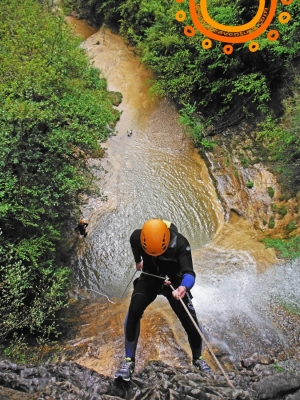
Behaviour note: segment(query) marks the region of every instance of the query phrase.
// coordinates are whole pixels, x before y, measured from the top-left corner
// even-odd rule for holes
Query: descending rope
[[[102,296],[106,297],[109,302],[113,304],[117,304],[122,298],[127,289],[134,278],[137,271],[138,272],[137,270],[136,270],[133,275],[123,292],[119,299],[115,302],[111,301],[108,296],[97,291],[93,289],[89,289],[87,288],[84,290],[89,290],[94,292]]]
[[[194,325],[201,337],[208,349],[215,361],[225,378],[227,382],[232,389],[235,389],[217,358],[216,357],[210,345],[205,338],[203,334],[200,330],[198,326],[190,313],[188,309],[181,298],[179,298],[180,301]],[[168,277],[163,277],[143,272],[143,274],[151,276],[162,279],[166,282],[170,282]],[[167,283],[174,292],[175,288],[172,285]]]
[[[198,332],[203,340],[209,351],[213,357],[216,363],[220,369],[230,387],[233,389],[234,389],[234,387],[231,382],[230,382],[228,377],[220,363],[216,357],[210,345],[207,341],[204,336],[200,330],[198,326],[192,317],[188,309],[181,298],[179,298],[180,301],[193,323]],[[170,286],[173,291],[175,290],[173,286],[171,284]]]

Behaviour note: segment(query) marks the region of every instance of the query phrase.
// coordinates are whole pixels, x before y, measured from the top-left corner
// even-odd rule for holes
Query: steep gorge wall
[[[257,231],[261,238],[267,236],[283,238],[300,234],[300,229],[298,225],[300,221],[299,204],[298,196],[287,198],[281,186],[278,182],[278,178],[264,163],[263,159],[267,154],[262,143],[258,143],[255,137],[255,132],[244,128],[243,124],[231,131],[229,130],[215,138],[218,144],[212,152],[201,152],[208,168],[220,200],[224,209],[225,221],[229,221],[232,214],[236,214],[250,222]]]

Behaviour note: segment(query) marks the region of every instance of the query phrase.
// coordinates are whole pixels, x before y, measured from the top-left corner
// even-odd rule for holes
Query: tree
[[[46,335],[55,329],[55,324],[44,322],[53,316],[56,310],[67,304],[66,293],[70,283],[70,271],[59,257],[59,246],[62,232],[67,221],[77,205],[79,196],[91,190],[94,177],[87,163],[89,157],[100,156],[103,152],[98,142],[104,142],[109,134],[109,128],[120,116],[114,108],[106,89],[106,81],[99,78],[99,71],[90,65],[84,51],[79,48],[79,39],[73,36],[63,17],[55,14],[49,9],[33,0],[2,0],[0,7],[0,100],[1,104],[0,123],[0,274],[0,338],[17,328],[27,327],[32,331],[39,331]]]
[[[278,1],[276,17],[268,29],[276,29],[280,34],[279,39],[271,42],[267,38],[267,33],[258,38],[259,50],[253,53],[248,50],[249,43],[234,45],[234,52],[230,55],[223,54],[223,43],[213,41],[211,49],[203,49],[202,44],[204,36],[198,32],[192,37],[185,36],[183,32],[184,26],[193,24],[190,17],[188,1],[184,2],[147,0],[120,0],[118,8],[113,0],[102,1],[98,0],[91,0],[101,20],[116,18],[121,32],[132,44],[138,48],[141,59],[155,74],[151,92],[172,98],[179,108],[196,105],[196,110],[201,113],[207,127],[211,127],[208,133],[212,135],[225,129],[231,125],[237,124],[243,119],[266,112],[270,101],[286,77],[290,80],[292,62],[300,54],[300,3],[295,1],[287,6]],[[210,16],[220,23],[230,25],[241,25],[250,20],[257,11],[257,0],[241,0],[234,2],[227,0],[209,0],[208,5]],[[287,24],[281,24],[277,17],[283,11],[287,11],[293,16]],[[183,10],[186,15],[184,22],[179,22],[174,18],[177,10]]]

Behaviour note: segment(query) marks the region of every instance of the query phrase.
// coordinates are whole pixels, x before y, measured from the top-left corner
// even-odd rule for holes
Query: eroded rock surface
[[[300,362],[294,361],[276,366],[281,372],[277,371],[272,364],[263,364],[272,361],[261,355],[254,354],[250,360],[245,360],[241,363],[249,366],[256,362],[261,362],[261,369],[252,370],[242,367],[238,371],[227,373],[234,389],[230,387],[222,374],[214,373],[206,375],[192,369],[171,367],[159,361],[150,361],[139,373],[134,374],[130,383],[117,381],[112,378],[99,374],[92,370],[81,366],[73,362],[67,362],[37,366],[20,366],[7,361],[0,361],[0,400],[7,400],[82,400],[132,399],[136,400],[157,399],[165,400],[198,399],[204,400],[233,399],[240,400],[283,399],[292,400],[300,398]]]
[[[258,231],[269,236],[284,237],[300,233],[299,223],[300,219],[298,197],[288,198],[286,191],[278,182],[278,177],[273,173],[274,169],[269,161],[265,147],[255,139],[255,129],[242,124],[238,128],[226,131],[216,137],[218,143],[213,152],[203,152],[202,154],[214,183],[225,213],[225,220],[228,221],[233,212],[250,222]]]

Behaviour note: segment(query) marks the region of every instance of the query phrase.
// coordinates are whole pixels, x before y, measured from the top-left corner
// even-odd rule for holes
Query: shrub
[[[274,217],[271,217],[269,221],[268,226],[271,230],[272,229],[275,227],[275,221]]]
[[[241,160],[242,165],[246,168],[250,165],[249,164],[248,158],[247,160],[244,156]]]
[[[281,239],[264,238],[263,242],[267,248],[271,248],[269,247],[275,248],[280,256],[281,257],[285,259],[294,259],[299,257],[300,255],[300,236],[296,236],[285,240]]]
[[[190,135],[197,147],[202,147],[207,150],[213,150],[216,144],[216,141],[208,140],[203,136],[204,130],[204,125],[200,118],[195,115],[196,108],[195,104],[192,106],[188,104],[184,104],[186,105],[181,109],[180,114],[179,122],[183,127],[184,131]]]
[[[272,203],[271,206],[271,210],[274,212],[278,211],[277,210],[277,205],[274,203]]]
[[[285,230],[290,232],[296,229],[296,225],[294,221],[290,221],[284,228]]]
[[[273,188],[271,187],[269,187],[267,188],[269,196],[272,198],[273,198],[275,193]]]
[[[300,154],[299,137],[300,100],[299,90],[300,88],[298,75],[295,78],[291,77],[289,92],[291,95],[283,101],[284,107],[284,116],[281,118],[276,118],[271,112],[267,117],[265,121],[259,125],[260,130],[258,137],[262,138],[267,146],[271,155],[272,161],[277,167],[277,171],[280,175],[279,180],[284,190],[292,195],[296,195],[300,183],[299,172],[299,158]],[[279,200],[283,200],[287,198],[287,194],[282,194]]]
[[[286,206],[282,205],[284,206],[279,207],[277,210],[277,211],[281,216],[285,216],[287,214],[287,210]]]
[[[0,340],[13,330],[26,328],[31,332],[39,332],[43,337],[56,332],[55,312],[68,304],[67,291],[70,284],[70,270],[66,265],[65,249],[61,246],[61,238],[67,222],[75,211],[81,195],[92,191],[94,176],[88,165],[88,158],[104,153],[99,144],[109,136],[108,126],[117,120],[119,112],[113,109],[112,102],[107,93],[105,79],[99,79],[99,70],[90,66],[86,54],[79,47],[80,39],[74,37],[64,19],[34,0],[6,0],[1,2],[0,25],[1,48],[0,53],[0,99],[1,103],[0,126],[0,260]]]
[[[180,107],[196,104],[196,109],[202,113],[204,127],[211,135],[223,132],[226,128],[254,115],[266,111],[268,103],[285,78],[291,81],[295,70],[292,66],[300,51],[299,34],[300,2],[293,1],[288,7],[292,17],[288,24],[281,24],[276,17],[273,21],[269,29],[277,29],[281,39],[271,42],[263,35],[256,39],[261,49],[253,54],[248,50],[248,43],[234,45],[234,52],[228,57],[223,52],[223,43],[213,41],[213,46],[207,51],[202,46],[203,35],[198,32],[192,37],[186,37],[183,33],[183,24],[174,18],[177,11],[181,9],[187,13],[184,25],[193,25],[190,15],[188,2],[178,2],[166,0],[91,0],[77,0],[80,6],[99,18],[100,22],[112,20],[119,25],[120,31],[138,50],[141,59],[153,72],[152,93],[169,97]],[[234,2],[227,0],[220,2],[214,1],[210,11],[210,16],[220,23],[231,25],[239,25],[251,19],[257,8],[257,2],[251,1],[245,6],[243,1]],[[286,7],[278,1],[277,12],[286,11]],[[270,130],[265,129],[267,136]]]

